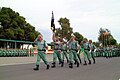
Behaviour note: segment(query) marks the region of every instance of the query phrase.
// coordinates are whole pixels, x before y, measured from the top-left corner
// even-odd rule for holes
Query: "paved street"
[[[85,65],[80,65],[80,66],[78,69],[75,65],[73,69],[68,68],[68,64],[65,63],[65,66],[61,68],[57,63],[57,67],[53,69],[51,68],[48,70],[44,69],[47,67],[42,63],[41,62],[40,70],[38,71],[33,71],[33,69],[32,69],[35,65],[34,63],[24,64],[19,64],[0,66],[0,80],[119,80],[120,76],[120,57],[117,57],[108,59],[104,58],[95,58],[97,59],[97,63],[95,64],[84,66]],[[51,62],[50,63],[51,65]]]

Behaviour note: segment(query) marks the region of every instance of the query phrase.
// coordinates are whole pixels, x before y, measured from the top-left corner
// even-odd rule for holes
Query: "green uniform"
[[[36,39],[36,41],[38,52],[36,65],[40,65],[40,60],[42,59],[47,66],[48,64],[48,63],[45,57],[46,56],[46,52],[45,54],[47,44],[45,40],[42,40],[41,42]]]
[[[90,50],[89,45],[89,43],[88,42],[84,42],[83,44],[84,52],[84,61],[86,66],[86,62],[88,58],[89,64],[91,64],[89,51]]]
[[[77,50],[78,46],[78,42],[74,40],[75,41],[71,41],[69,44],[70,53],[69,54],[70,66],[69,65],[70,69],[72,64],[73,64],[73,58],[77,63],[77,67],[79,67],[78,56],[77,57],[77,52],[78,48]]]
[[[89,42],[90,54],[90,61],[92,56],[93,62],[95,65],[95,60],[94,51],[96,48],[94,44],[90,43]]]
[[[60,41],[58,41],[54,40],[54,48],[53,59],[53,63],[51,64],[53,64],[52,68],[57,67],[55,66],[57,59],[58,56],[58,59],[61,65],[62,68],[63,66],[63,62],[61,58],[61,45]]]
[[[82,63],[80,56],[82,52],[83,54],[84,50],[84,49],[81,45],[80,47],[77,55],[80,63]]]
[[[68,63],[69,61],[67,53],[67,44],[65,42],[62,46],[62,61],[64,61],[64,58],[65,56]]]
[[[54,46],[54,51],[53,58],[53,62],[56,62],[57,60],[57,56],[60,63],[62,59],[61,58],[61,52],[60,54],[61,50],[60,51],[61,48],[60,41],[59,41],[55,43]]]

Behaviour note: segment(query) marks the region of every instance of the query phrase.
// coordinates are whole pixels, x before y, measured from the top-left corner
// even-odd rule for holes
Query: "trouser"
[[[95,60],[94,51],[91,51],[90,54],[90,59],[91,61],[91,57],[95,63]]]
[[[84,50],[84,61],[87,61],[87,59],[90,60],[90,55],[88,50]]]
[[[73,63],[73,59],[78,62],[77,52],[74,50],[70,50],[69,57],[70,63]]]
[[[62,51],[62,59],[64,62],[64,57],[66,57],[66,60],[69,61],[67,53],[67,51]]]
[[[37,60],[36,65],[40,65],[40,60],[42,59],[45,64],[48,65],[48,63],[45,57],[46,57],[45,51],[38,51]]]
[[[53,57],[53,62],[55,63],[57,60],[57,56],[60,63],[61,61],[62,63],[61,55],[60,51],[56,50],[54,50]]]
[[[80,55],[82,55],[80,54],[84,52],[84,48],[81,48],[79,52],[78,51],[77,56],[78,58],[80,63],[82,63]]]

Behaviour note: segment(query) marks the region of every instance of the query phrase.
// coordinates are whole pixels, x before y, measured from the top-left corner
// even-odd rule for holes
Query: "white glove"
[[[95,49],[94,51],[95,53],[97,49]]]
[[[91,50],[88,52],[91,53]]]

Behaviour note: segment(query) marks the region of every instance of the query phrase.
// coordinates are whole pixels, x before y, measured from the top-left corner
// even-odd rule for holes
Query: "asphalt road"
[[[51,68],[48,70],[46,70],[46,66],[42,63],[41,62],[40,69],[39,71],[33,71],[33,67],[36,65],[32,63],[30,64],[26,64],[12,65],[4,66],[0,66],[0,80],[120,80],[119,77],[120,79],[120,57],[115,57],[117,58],[112,58],[108,59],[104,58],[96,58],[97,62],[96,64],[93,64],[85,66],[81,64],[79,68],[77,68],[74,64],[74,68],[72,69],[69,68],[67,63],[66,62],[64,67],[60,67],[60,66],[58,63],[56,68]]]

